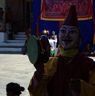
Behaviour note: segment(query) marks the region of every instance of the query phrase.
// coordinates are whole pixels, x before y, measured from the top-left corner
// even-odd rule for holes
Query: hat
[[[77,14],[76,10],[76,6],[75,5],[71,5],[69,11],[65,20],[64,21],[63,25],[78,26]]]
[[[12,92],[16,94],[20,94],[22,93],[20,92],[25,90],[25,88],[21,86],[17,83],[16,83],[11,82],[7,84],[6,89],[7,92]]]

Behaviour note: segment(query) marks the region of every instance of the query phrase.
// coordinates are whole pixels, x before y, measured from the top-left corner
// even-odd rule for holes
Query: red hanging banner
[[[85,20],[92,19],[92,11],[93,13],[92,6],[92,1],[90,0],[41,0],[41,12],[42,10],[41,15],[41,20],[47,20],[56,21],[60,21],[64,20],[64,18],[66,14],[67,13],[70,6],[70,5],[74,4],[72,5],[76,5],[78,17],[79,20]]]

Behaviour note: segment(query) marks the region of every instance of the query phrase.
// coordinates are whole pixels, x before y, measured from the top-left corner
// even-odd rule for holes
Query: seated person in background
[[[54,40],[57,40],[57,36],[55,32],[56,31],[52,31],[52,36],[50,37]]]
[[[19,95],[23,93],[20,92],[25,90],[25,88],[21,86],[17,83],[16,83],[11,82],[6,85],[6,90],[7,96],[21,96]]]
[[[61,28],[60,27],[59,35],[59,39],[58,52],[57,56],[51,57],[50,57],[49,61],[45,64],[43,64],[43,70],[41,66],[41,68],[42,72],[39,73],[37,69],[32,79],[31,80],[28,88],[30,95],[30,96],[34,95],[32,96],[80,96],[80,91],[73,93],[78,95],[74,95],[71,93],[69,93],[69,87],[72,80],[82,80],[88,83],[90,78],[90,72],[94,70],[95,70],[95,62],[91,59],[89,58],[85,55],[79,52],[80,43],[81,41],[81,37],[78,25],[77,17],[76,8],[73,4],[70,8],[69,12]],[[40,62],[38,63],[40,64]],[[40,65],[39,66],[40,69]],[[38,73],[40,74],[37,74]]]
[[[50,46],[51,46],[50,49],[50,56],[55,56],[57,52],[57,36],[55,32],[56,31],[52,31],[52,34],[49,40]]]

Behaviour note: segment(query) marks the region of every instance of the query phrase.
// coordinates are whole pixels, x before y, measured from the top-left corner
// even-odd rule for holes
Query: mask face
[[[59,33],[59,44],[65,49],[63,50],[76,48],[79,46],[80,39],[78,38],[80,38],[79,33],[79,31],[77,27],[75,26],[63,25],[60,30]]]

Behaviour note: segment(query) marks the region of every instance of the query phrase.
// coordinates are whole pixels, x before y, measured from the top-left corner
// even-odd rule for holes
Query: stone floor
[[[23,92],[21,96],[29,96],[27,88],[31,77],[32,77],[33,73],[35,70],[35,69],[31,63],[30,62],[27,55],[17,54],[0,54],[0,96],[6,96],[6,84],[10,82],[16,82],[20,84],[25,87],[25,91]]]

